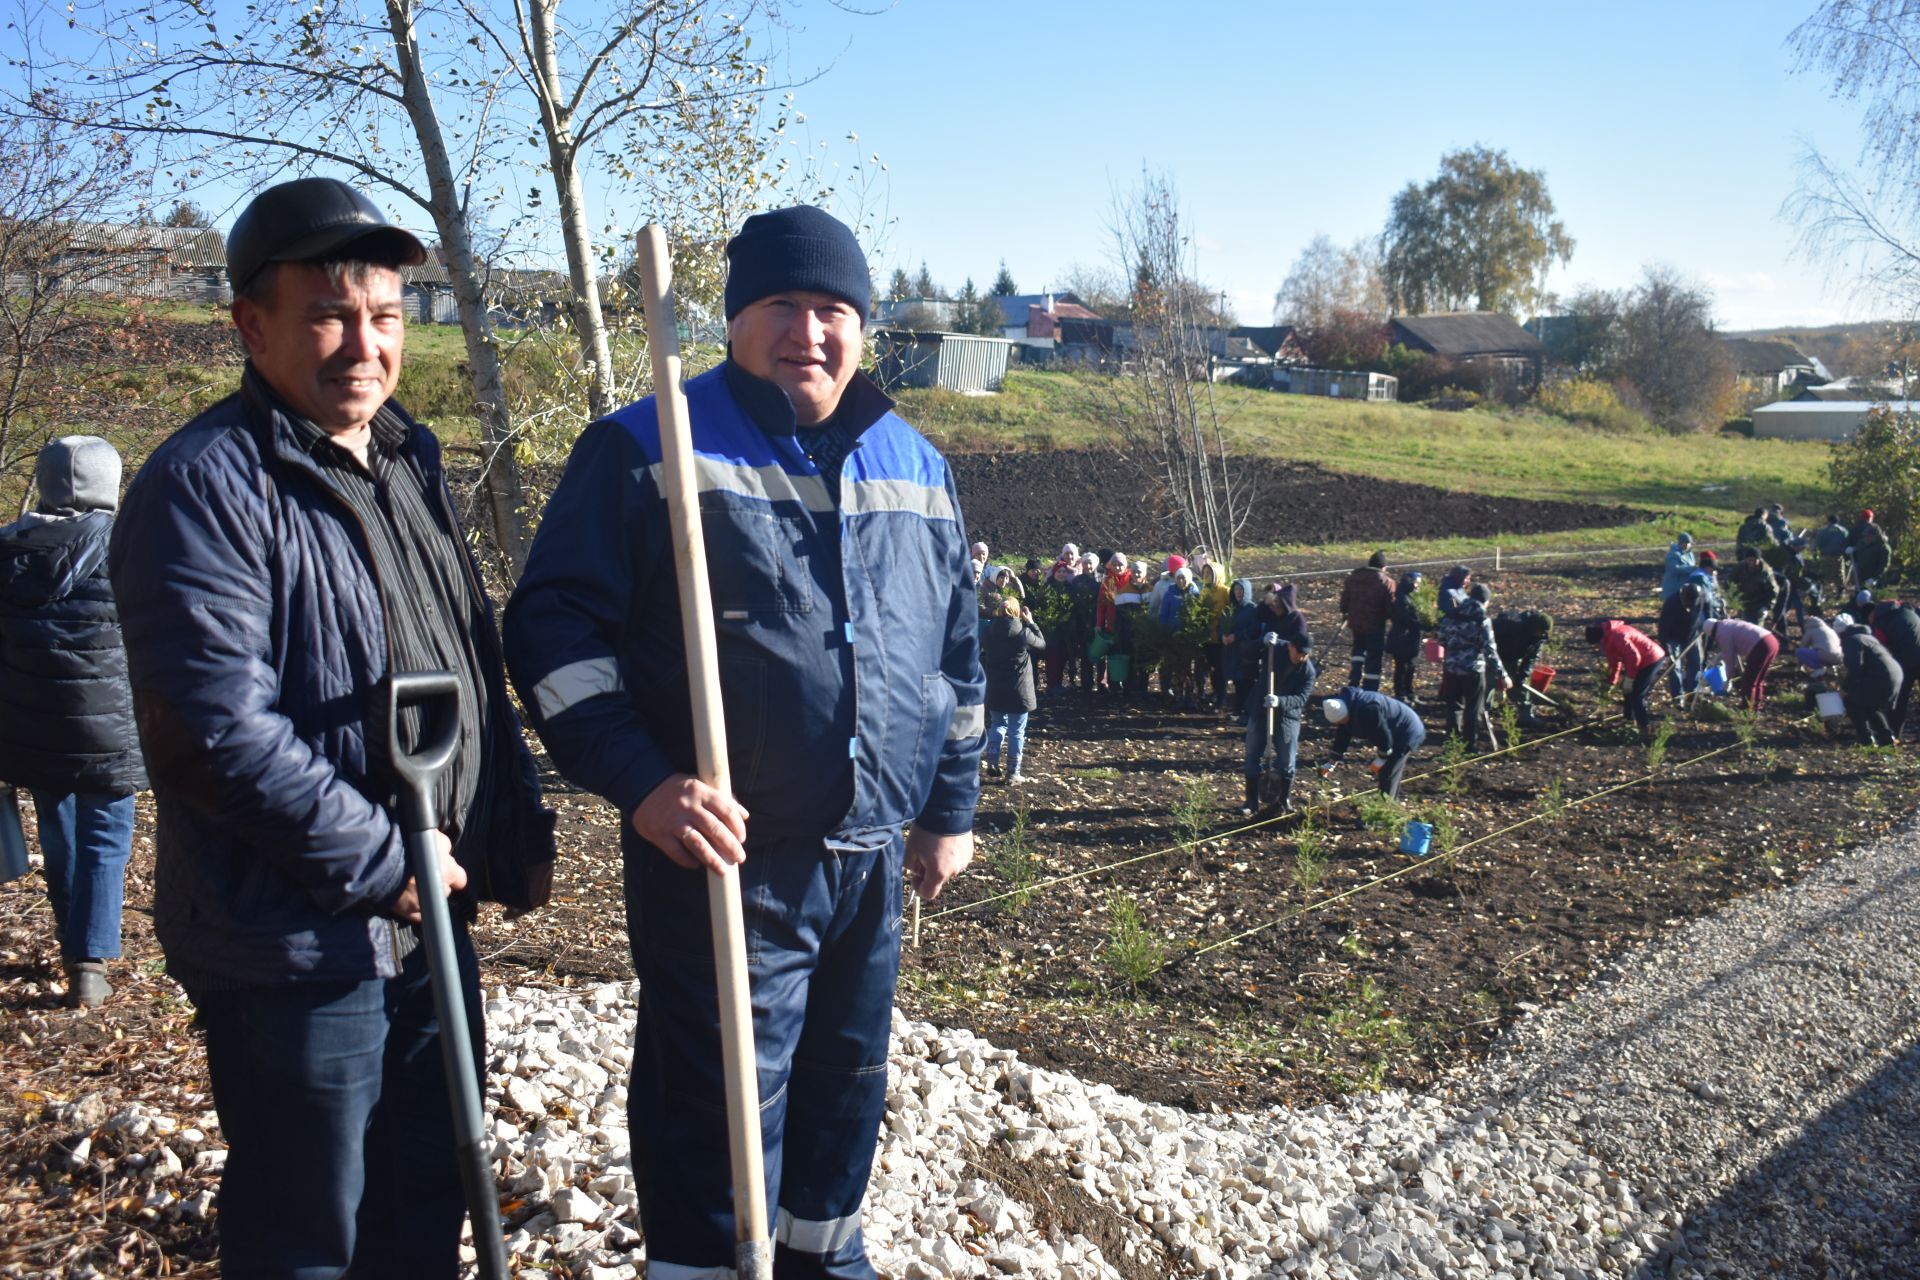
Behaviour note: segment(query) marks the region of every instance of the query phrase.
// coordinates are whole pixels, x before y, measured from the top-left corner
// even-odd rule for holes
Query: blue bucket
[[[1728,683],[1725,663],[1716,663],[1705,668],[1701,673],[1706,683],[1713,693],[1717,695],[1723,694],[1727,691]]]
[[[1402,829],[1399,846],[1400,852],[1417,856],[1424,856],[1429,850],[1433,829],[1430,824],[1417,821],[1408,821]]]

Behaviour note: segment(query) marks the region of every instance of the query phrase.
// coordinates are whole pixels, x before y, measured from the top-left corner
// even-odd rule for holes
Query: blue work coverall
[[[870,1277],[859,1218],[884,1109],[887,1051],[900,941],[903,823],[943,836],[971,830],[985,717],[972,576],[954,480],[942,456],[893,412],[891,401],[859,373],[825,427],[854,435],[842,462],[823,475],[780,389],[728,363],[687,383],[734,795],[750,814],[741,879],[770,1206],[774,1204],[777,1275]],[[627,816],[670,774],[694,772],[691,714],[655,405],[648,398],[586,428],[552,497],[504,623],[510,671],[558,770]],[[683,1280],[725,1274],[735,1249],[706,872],[680,868],[631,829],[622,822],[630,942],[642,993],[628,1116],[652,1280]]]

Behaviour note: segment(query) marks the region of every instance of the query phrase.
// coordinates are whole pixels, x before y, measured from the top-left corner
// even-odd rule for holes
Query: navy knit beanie
[[[751,216],[725,247],[730,266],[724,294],[724,315],[729,321],[749,304],[776,293],[798,290],[820,292],[840,298],[855,307],[864,325],[871,302],[871,282],[865,257],[851,229],[823,210],[809,206],[797,206]]]

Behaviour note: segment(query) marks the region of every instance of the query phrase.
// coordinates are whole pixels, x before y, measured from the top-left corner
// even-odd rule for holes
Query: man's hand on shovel
[[[442,832],[437,830],[430,833],[436,849],[442,879],[449,896],[467,884],[467,873],[452,855],[452,841]],[[421,922],[422,916],[416,881],[410,876],[393,906],[391,914],[404,921],[416,924]]]

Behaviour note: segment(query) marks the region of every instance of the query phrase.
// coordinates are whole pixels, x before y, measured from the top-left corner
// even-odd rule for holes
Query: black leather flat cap
[[[366,194],[335,178],[302,178],[270,187],[256,196],[236,220],[226,242],[227,265],[231,286],[237,294],[270,262],[298,262],[322,258],[351,243],[376,236],[404,265],[417,265],[426,261],[426,249],[414,235],[390,223]]]

